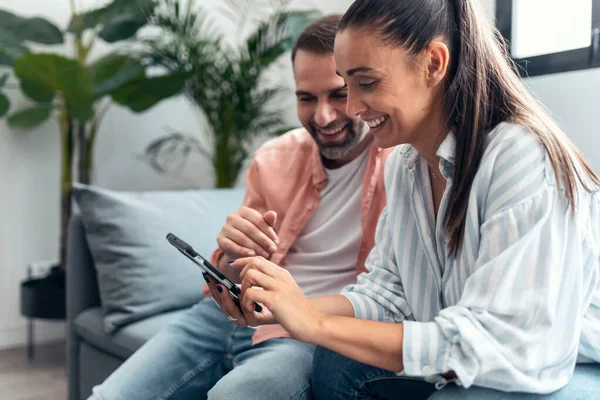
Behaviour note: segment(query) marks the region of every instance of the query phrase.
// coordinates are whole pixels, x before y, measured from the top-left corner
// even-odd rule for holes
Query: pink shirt
[[[279,250],[272,255],[270,260],[274,263],[285,267],[284,259],[290,247],[311,217],[320,202],[320,192],[327,184],[327,178],[318,147],[309,133],[303,128],[299,128],[267,142],[257,150],[247,176],[247,190],[243,205],[263,213],[271,209],[277,213],[277,220],[275,228],[280,240]],[[379,215],[386,204],[383,174],[385,160],[393,149],[382,149],[371,145],[362,186],[362,212],[361,219],[362,237],[357,259],[357,275],[365,270],[364,263],[367,256],[374,245],[374,235]],[[259,327],[253,337],[253,345],[269,339],[291,336],[279,325],[269,325]],[[211,256],[211,263],[217,265],[223,251],[216,249]]]

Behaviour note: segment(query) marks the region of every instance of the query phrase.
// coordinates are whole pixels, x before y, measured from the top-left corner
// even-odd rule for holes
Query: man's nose
[[[337,117],[337,111],[333,108],[329,102],[319,102],[319,103],[315,112],[315,118],[314,116],[315,123],[321,127],[324,127],[335,121]]]

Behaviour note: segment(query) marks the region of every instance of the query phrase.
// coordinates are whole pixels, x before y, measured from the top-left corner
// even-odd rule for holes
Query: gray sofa
[[[86,234],[82,217],[79,212],[75,212],[70,221],[67,254],[67,308],[68,400],[86,399],[91,393],[92,388],[106,378],[151,337],[186,309],[184,308],[162,312],[129,324],[109,335],[103,327],[103,311],[98,283],[98,276]],[[218,217],[208,226],[202,226],[211,236],[216,238],[226,214],[235,211],[234,203],[241,202],[244,191],[237,191],[219,204],[207,204],[211,207],[215,207]],[[214,248],[215,244],[211,242],[206,248]],[[197,288],[201,288],[200,282]]]

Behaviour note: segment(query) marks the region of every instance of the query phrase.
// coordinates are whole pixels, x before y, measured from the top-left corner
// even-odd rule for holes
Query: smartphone
[[[238,286],[229,279],[218,269],[207,260],[199,254],[187,243],[172,233],[168,233],[166,237],[167,241],[198,266],[205,272],[209,274],[213,279],[225,287],[228,291],[234,302],[239,306],[239,295],[241,292]],[[261,312],[262,308],[260,304],[255,303],[255,311]]]

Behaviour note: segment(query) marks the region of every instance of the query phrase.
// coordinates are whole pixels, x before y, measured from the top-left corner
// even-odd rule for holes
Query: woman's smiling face
[[[439,120],[439,107],[434,107],[442,89],[440,83],[444,76],[436,76],[436,51],[429,48],[423,54],[412,56],[400,47],[383,44],[374,33],[361,29],[346,28],[337,34],[334,52],[338,74],[344,78],[348,87],[347,110],[348,117],[358,116],[368,124],[377,146],[385,148],[404,143],[416,144],[423,139],[422,135],[427,135],[429,119]]]

